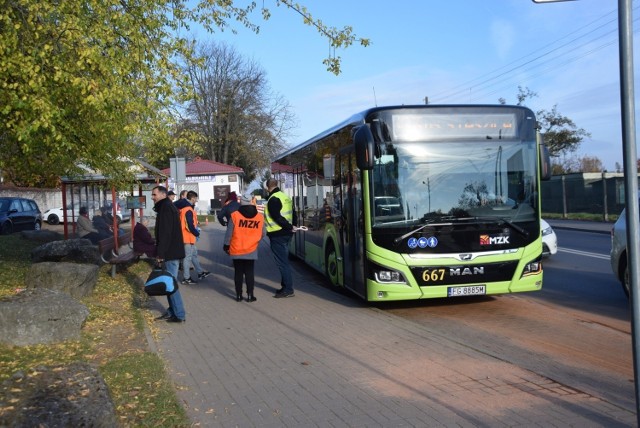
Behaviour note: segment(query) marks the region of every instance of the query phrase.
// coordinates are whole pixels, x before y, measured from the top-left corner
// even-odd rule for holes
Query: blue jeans
[[[289,293],[294,291],[293,288],[292,275],[289,260],[289,244],[292,238],[292,233],[287,235],[270,236],[270,247],[273,253],[274,259],[280,271],[281,277],[281,284],[284,292]]]
[[[185,252],[185,256],[182,261],[183,271],[183,278],[186,279],[190,278],[190,272],[192,263],[198,276],[203,270],[200,264],[198,259],[198,255],[197,246],[194,244],[184,244]]]
[[[184,321],[186,314],[181,295],[179,290],[174,293],[167,296],[169,307],[168,311],[169,315],[174,316]],[[165,267],[172,275],[177,281],[180,259],[174,260],[165,260]]]

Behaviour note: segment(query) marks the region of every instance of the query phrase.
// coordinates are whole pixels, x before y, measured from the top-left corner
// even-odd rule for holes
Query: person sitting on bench
[[[101,236],[99,232],[93,225],[91,220],[89,219],[88,210],[86,206],[82,206],[79,210],[79,215],[76,226],[77,230],[78,237],[81,238],[90,240],[94,245],[98,243],[99,240],[103,239],[109,235]]]
[[[133,251],[138,254],[145,254],[151,258],[156,258],[156,244],[155,240],[151,235],[148,229],[149,219],[147,216],[143,216],[140,221],[140,222],[135,225],[133,233]]]

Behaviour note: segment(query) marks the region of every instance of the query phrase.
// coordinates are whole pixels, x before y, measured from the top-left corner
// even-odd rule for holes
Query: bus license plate
[[[477,285],[475,286],[468,286],[452,287],[448,287],[448,297],[468,296],[473,295],[486,295],[486,285]]]

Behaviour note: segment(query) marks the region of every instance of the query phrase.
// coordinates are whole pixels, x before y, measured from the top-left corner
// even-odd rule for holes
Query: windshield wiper
[[[394,244],[397,244],[406,238],[420,231],[429,226],[447,226],[452,225],[456,222],[473,221],[492,222],[496,222],[508,225],[519,233],[526,237],[529,237],[529,232],[520,226],[508,219],[501,217],[441,217],[441,218],[426,220],[425,224],[401,236],[394,239]],[[447,222],[440,222],[443,220],[450,220]]]
[[[521,234],[526,237],[529,237],[529,232],[520,226],[508,219],[503,217],[471,217],[466,220],[472,220],[490,222],[498,222],[507,225]]]
[[[445,226],[454,224],[449,222],[439,222],[445,220],[455,220],[455,217],[442,217],[438,218],[429,219],[425,220],[425,224],[401,236],[394,239],[394,244],[397,244],[406,238],[415,233],[416,233],[429,226]]]

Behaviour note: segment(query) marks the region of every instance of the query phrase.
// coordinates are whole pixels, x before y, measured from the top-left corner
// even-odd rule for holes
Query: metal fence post
[[[562,191],[563,211],[563,217],[565,220],[568,216],[567,209],[567,198],[566,191],[565,178],[564,174],[561,178],[562,187]]]
[[[608,220],[608,204],[607,191],[607,187],[606,172],[604,171],[602,172],[603,192],[603,221],[607,222]]]

